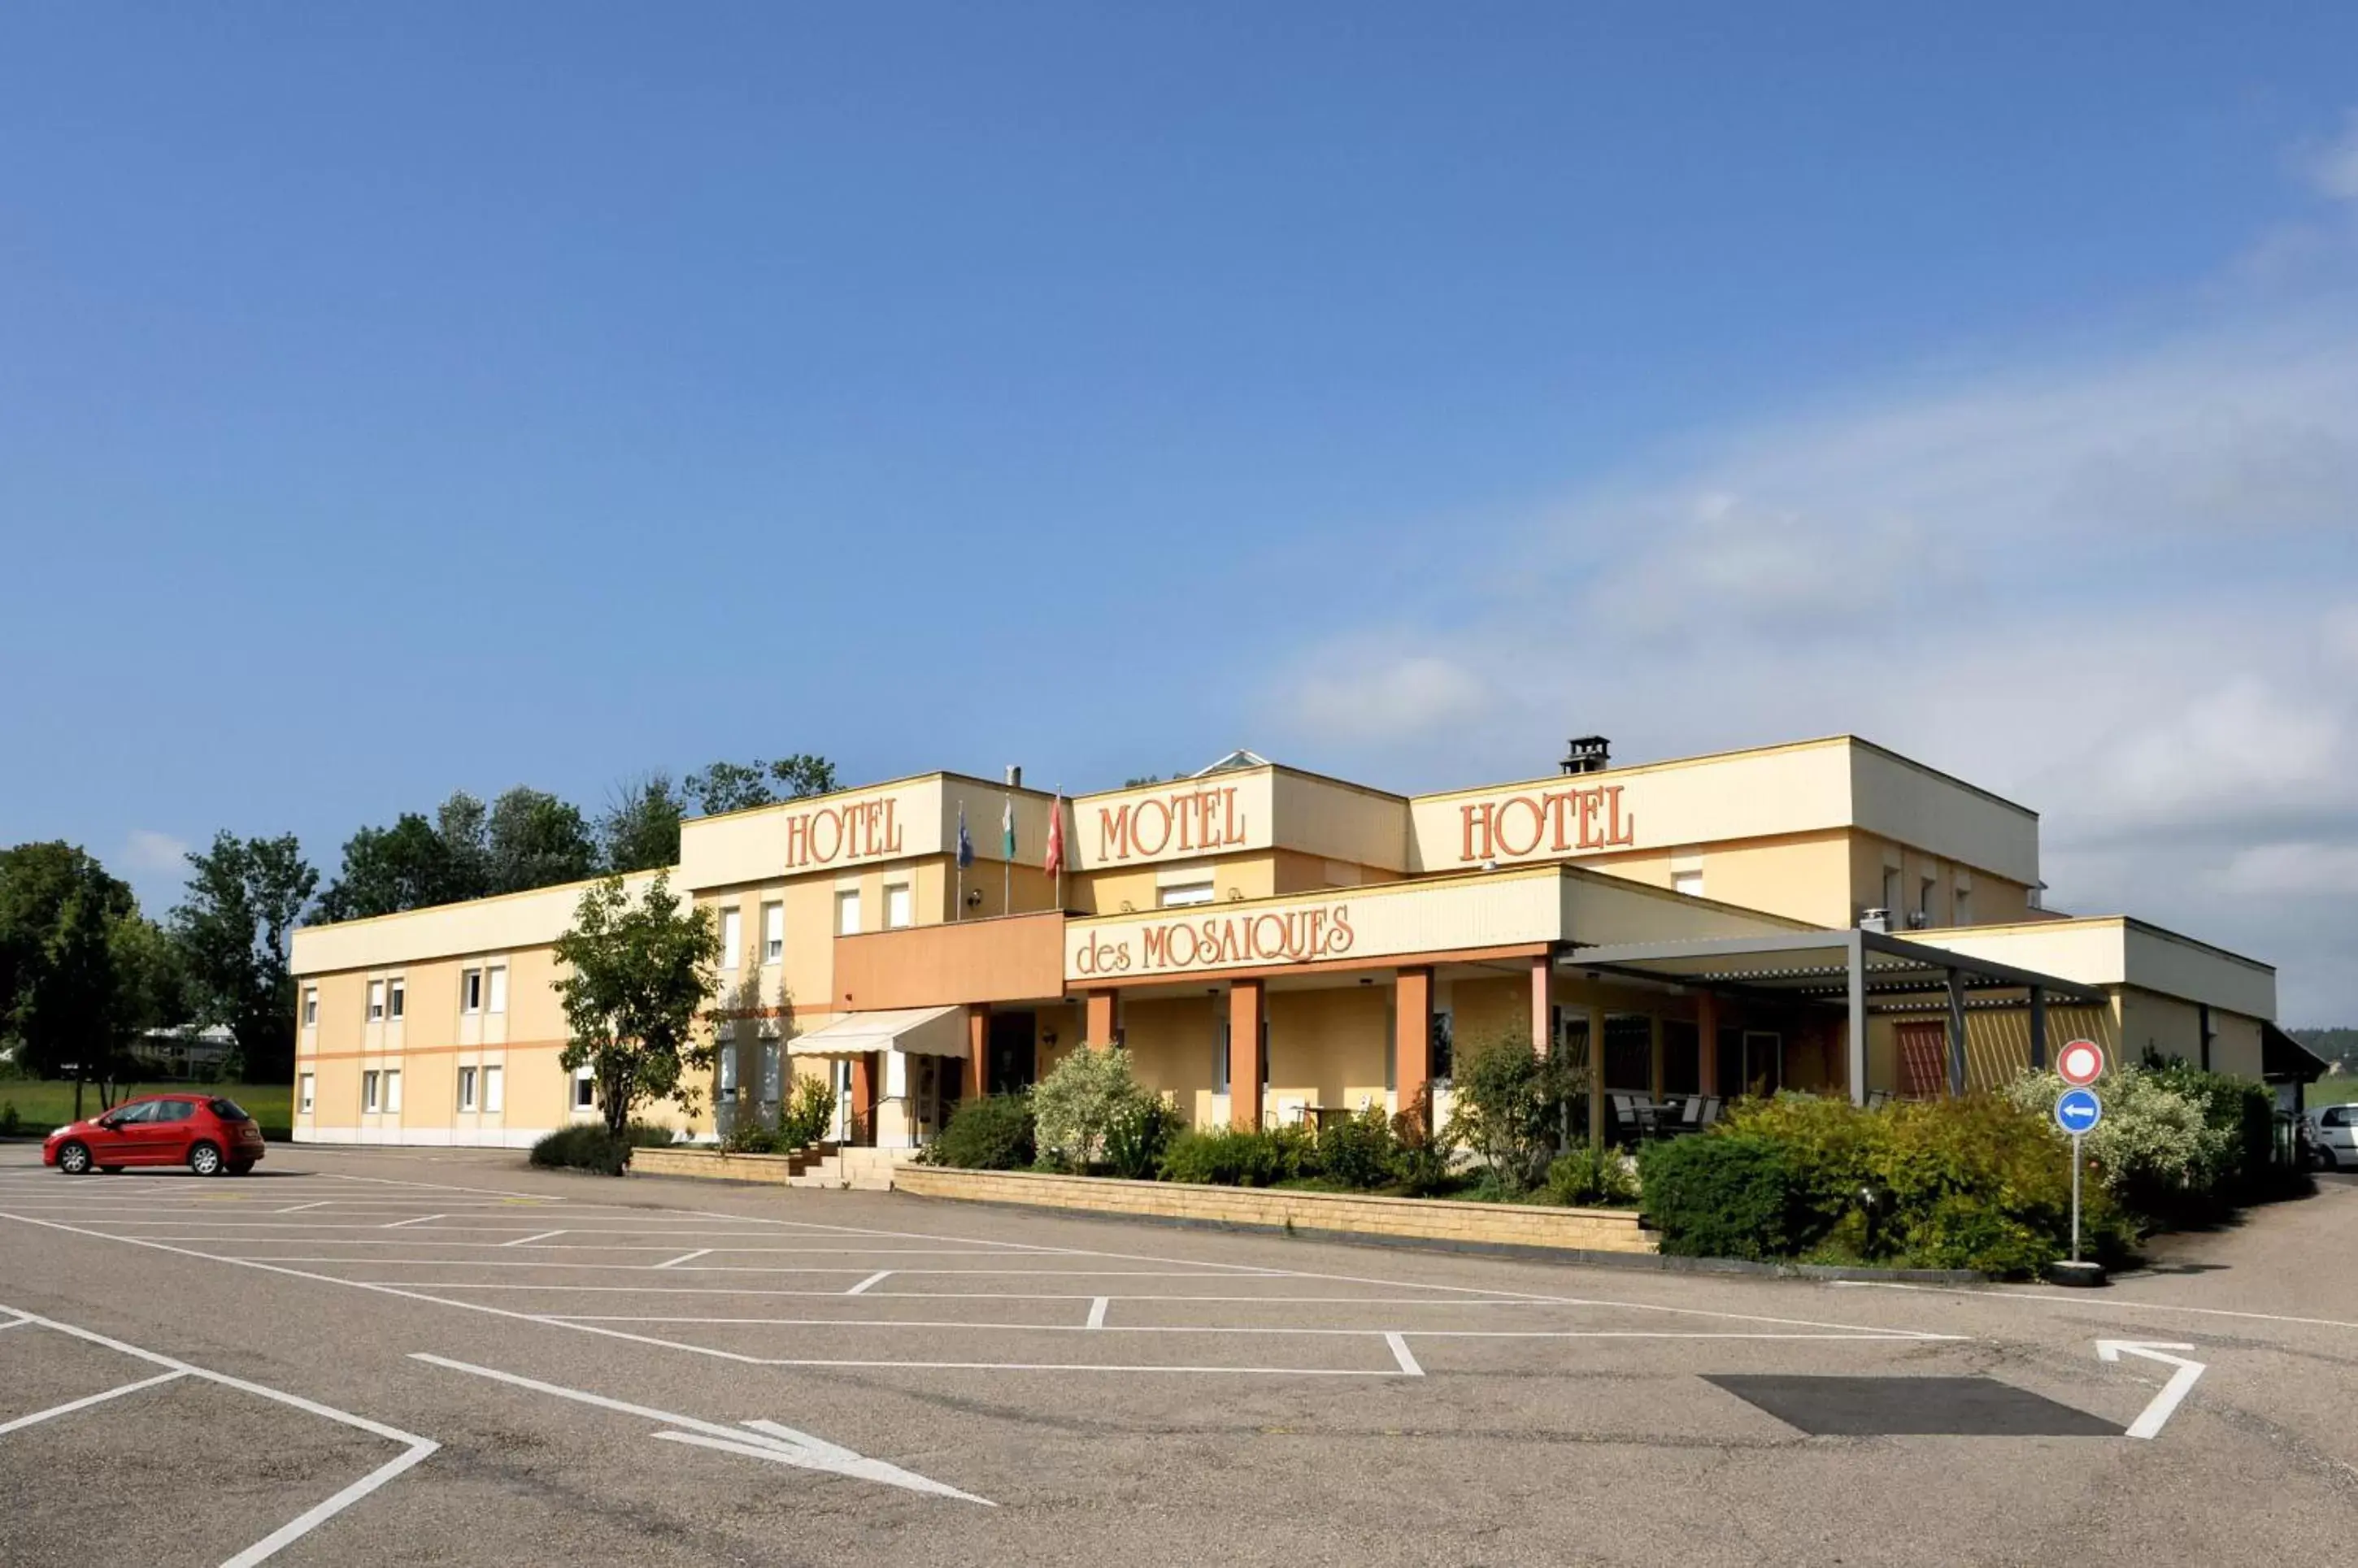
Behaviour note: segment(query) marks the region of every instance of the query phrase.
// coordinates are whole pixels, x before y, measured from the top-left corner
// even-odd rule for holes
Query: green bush
[[[1793,1167],[1785,1144],[1770,1137],[1731,1130],[1644,1144],[1639,1155],[1643,1219],[1660,1233],[1660,1250],[1667,1255],[1764,1260],[1792,1255],[1809,1243],[1795,1236],[1791,1223],[1795,1184]]]
[[[1145,1117],[1147,1106],[1159,1103],[1156,1096],[1135,1080],[1128,1051],[1119,1047],[1101,1049],[1084,1047],[1068,1053],[1039,1083],[1032,1092],[1040,1156],[1044,1163],[1077,1173],[1107,1160],[1106,1139],[1115,1125]]]
[[[833,1124],[838,1104],[836,1092],[828,1077],[800,1075],[795,1078],[792,1095],[781,1110],[777,1141],[785,1150],[800,1150],[822,1140]]]
[[[2222,1137],[2221,1161],[2209,1193],[2217,1207],[2266,1195],[2279,1186],[2275,1162],[2275,1097],[2266,1085],[2255,1080],[2203,1070],[2180,1063],[2149,1070],[2153,1080],[2190,1100],[2202,1109],[2206,1125]]]
[[[777,1152],[777,1138],[774,1131],[762,1124],[751,1107],[740,1107],[738,1119],[719,1142],[720,1152],[730,1154],[765,1154]]]
[[[1550,1202],[1568,1206],[1625,1206],[1637,1201],[1639,1192],[1638,1178],[1617,1150],[1582,1144],[1554,1160],[1548,1168],[1545,1192]]]
[[[2135,1213],[2161,1224],[2193,1219],[2228,1201],[2238,1162],[2242,1137],[2233,1081],[2190,1069],[2125,1067],[2110,1074],[2099,1087],[2105,1116],[2083,1139],[2083,1147],[2111,1195]],[[2011,1104],[2047,1118],[2065,1086],[2050,1072],[2025,1074],[2007,1086],[2004,1094]],[[2224,1124],[2213,1120],[2213,1094]]]
[[[667,1125],[635,1119],[627,1124],[624,1139],[632,1148],[667,1147],[676,1141],[675,1130]]]
[[[0,1136],[13,1137],[18,1135],[22,1127],[22,1119],[14,1101],[0,1102]]]
[[[1152,1179],[1159,1173],[1164,1152],[1186,1124],[1179,1112],[1155,1097],[1138,1100],[1116,1114],[1105,1130],[1102,1148],[1105,1167],[1115,1176],[1133,1180]]]
[[[2028,1110],[2001,1097],[1976,1096],[1959,1100],[1901,1103],[1872,1116],[1885,1124],[1887,1135],[1877,1152],[1875,1175],[1887,1200],[1876,1247],[1909,1266],[1974,1269],[2004,1275],[2031,1272],[2067,1253],[2070,1242],[2071,1167],[2068,1141],[2044,1113]],[[2115,1260],[2126,1252],[2135,1232],[2100,1182],[2083,1182],[2083,1247],[2089,1255]]]
[[[1371,1107],[1355,1116],[1324,1127],[1317,1135],[1317,1161],[1324,1177],[1345,1187],[1370,1190],[1390,1185],[1400,1179],[1401,1149],[1390,1118],[1379,1108]]]
[[[1585,1106],[1586,1071],[1555,1055],[1535,1054],[1528,1033],[1512,1029],[1480,1044],[1460,1047],[1455,1065],[1449,1138],[1474,1152],[1509,1195],[1540,1185],[1551,1160],[1563,1150],[1567,1130],[1585,1118],[1572,1115],[1576,1101]]]
[[[992,1096],[961,1101],[946,1127],[922,1155],[926,1163],[977,1170],[1017,1170],[1032,1168],[1038,1155],[1033,1108],[1028,1097],[1020,1094]]]
[[[1173,1140],[1161,1163],[1163,1179],[1180,1183],[1247,1186],[1264,1186],[1320,1176],[1314,1141],[1303,1129],[1288,1128],[1267,1130],[1184,1130]]]
[[[623,1174],[629,1161],[632,1145],[627,1139],[612,1136],[602,1123],[582,1123],[551,1131],[536,1141],[529,1153],[529,1163],[535,1166],[577,1169],[617,1176]]]

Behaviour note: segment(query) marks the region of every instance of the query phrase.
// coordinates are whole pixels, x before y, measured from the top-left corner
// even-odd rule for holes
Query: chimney
[[[1564,775],[1578,775],[1606,771],[1609,766],[1609,743],[1606,738],[1599,736],[1574,738],[1568,741],[1567,754],[1560,765]]]
[[[1004,772],[1005,784],[1011,788],[1022,788],[1022,771],[1021,765],[1011,764],[1006,767]]]

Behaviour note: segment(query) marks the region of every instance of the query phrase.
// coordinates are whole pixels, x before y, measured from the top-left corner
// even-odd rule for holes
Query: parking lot
[[[59,1177],[15,1146],[0,1152],[0,1481],[11,1563],[86,1563],[93,1539],[139,1563],[610,1561],[1165,1561],[1309,1562],[2020,1562],[2062,1547],[2084,1561],[2230,1561],[2306,1549],[2358,1519],[2345,1402],[2358,1348],[2348,1283],[2288,1267],[2358,1214],[2358,1190],[2339,1184],[2104,1292],[1915,1290],[1609,1270],[1139,1227],[906,1199],[531,1173],[513,1154],[281,1149],[251,1178]]]

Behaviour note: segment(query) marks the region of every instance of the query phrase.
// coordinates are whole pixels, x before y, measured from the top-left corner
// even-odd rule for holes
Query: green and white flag
[[[1005,797],[1002,818],[1002,860],[1011,862],[1016,858],[1017,845],[1011,795]]]

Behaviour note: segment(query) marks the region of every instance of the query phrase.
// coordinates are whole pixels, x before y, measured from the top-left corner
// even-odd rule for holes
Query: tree
[[[445,846],[449,860],[450,897],[454,901],[481,897],[490,891],[491,878],[487,836],[487,813],[483,802],[467,792],[458,791],[449,795],[437,810],[436,831]]]
[[[117,1079],[135,1066],[134,1050],[145,1037],[185,1025],[191,1017],[187,972],[180,948],[158,925],[133,909],[115,922],[108,936],[113,986],[107,1014],[106,1050],[93,1065],[103,1108],[112,1108]]]
[[[1510,1028],[1486,1042],[1458,1049],[1455,1065],[1453,1108],[1445,1139],[1466,1145],[1494,1173],[1504,1190],[1512,1195],[1541,1184],[1550,1162],[1563,1151],[1571,1121],[1568,1108],[1586,1096],[1586,1070],[1556,1053],[1536,1055],[1527,1032]]]
[[[171,913],[172,930],[186,965],[189,995],[197,1022],[230,1029],[247,1069],[262,1080],[285,1081],[292,1076],[295,1027],[294,983],[288,967],[290,935],[317,886],[318,873],[303,858],[296,837],[241,839],[223,829],[208,850],[187,856],[191,871],[184,903]]]
[[[680,826],[687,810],[667,773],[656,772],[623,784],[599,824],[599,839],[606,870],[618,872],[662,870],[676,863],[679,857]]]
[[[76,1119],[81,1113],[81,1086],[94,1076],[114,1038],[116,980],[113,943],[117,924],[136,914],[131,889],[80,848],[54,841],[25,844],[0,852],[0,1033],[14,1041],[18,1063],[38,1076],[59,1076],[71,1071],[76,1086]]]
[[[554,955],[565,970],[557,986],[568,1018],[569,1039],[559,1059],[568,1073],[590,1068],[609,1131],[620,1139],[634,1108],[669,1098],[693,1115],[697,1092],[682,1081],[686,1069],[709,1070],[715,1056],[713,1044],[692,1042],[696,1017],[715,991],[720,944],[710,913],[675,897],[660,872],[633,904],[620,875],[605,877],[583,892],[573,925],[554,944]]]
[[[520,892],[584,880],[598,873],[600,855],[580,809],[547,793],[519,785],[502,794],[492,805],[485,826],[490,892],[495,893]]]
[[[840,787],[832,763],[817,754],[798,753],[766,762],[759,758],[749,763],[717,762],[687,777],[686,788],[701,815],[715,815],[833,791]]]
[[[321,896],[318,913],[320,920],[334,921],[365,918],[443,903],[476,895],[453,860],[449,840],[422,816],[404,812],[392,828],[362,827],[343,847],[340,874]]]

